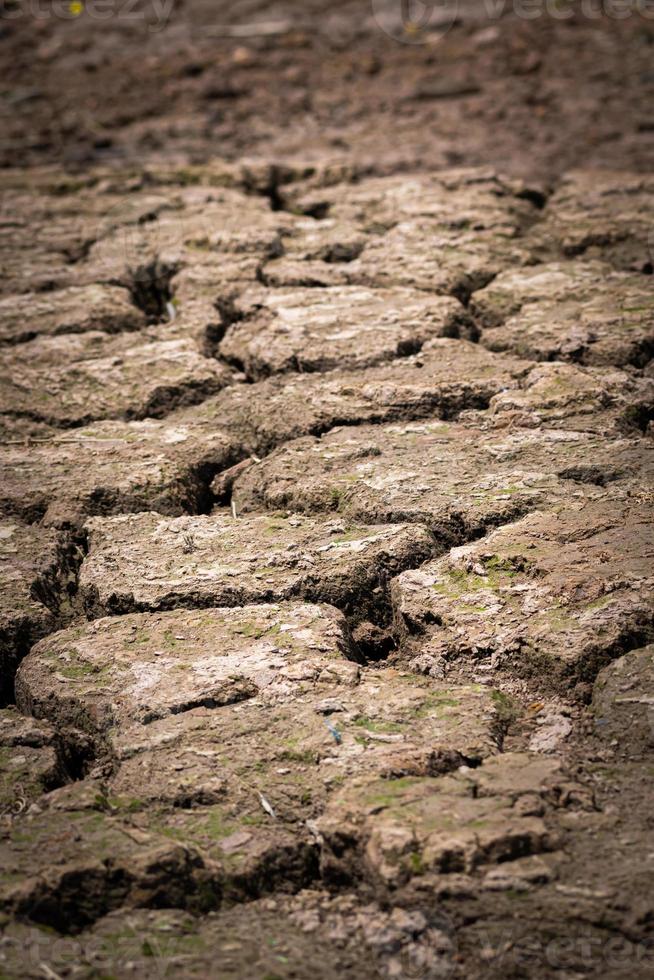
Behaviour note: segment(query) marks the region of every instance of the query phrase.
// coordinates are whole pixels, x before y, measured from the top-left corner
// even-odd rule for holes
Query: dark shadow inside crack
[[[178,269],[177,265],[166,262],[157,257],[147,263],[128,269],[128,286],[132,303],[145,314],[150,323],[157,323],[170,319],[170,307],[173,299],[171,286],[171,282]]]

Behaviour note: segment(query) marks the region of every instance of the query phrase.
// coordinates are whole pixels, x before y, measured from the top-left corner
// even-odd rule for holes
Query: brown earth
[[[56,5],[4,0],[0,9],[0,348],[0,978],[213,977],[234,980],[473,980],[650,978],[654,964],[654,857],[651,779],[654,773],[654,577],[652,420],[654,407],[654,239],[652,10],[549,3],[537,17],[516,3],[494,16],[491,4],[431,5],[403,28],[395,0],[304,0]]]
[[[464,2],[443,7],[442,20],[450,27],[443,42],[435,15],[423,37],[400,34],[399,5],[391,0],[344,0],[326,5],[315,0],[227,0],[219,5],[203,0],[168,5],[147,3],[105,5],[97,18],[92,4],[77,18],[62,3],[58,16],[31,17],[29,4],[5,1],[2,28],[3,125],[2,158],[6,166],[16,166],[25,156],[30,163],[62,162],[80,169],[92,164],[120,162],[139,167],[144,161],[203,162],[216,155],[236,161],[244,156],[390,168],[490,164],[531,179],[548,179],[578,164],[645,171],[651,164],[653,132],[648,110],[654,91],[651,62],[654,25],[648,5],[630,6],[631,16],[592,16],[614,7],[600,4],[529,7],[531,18],[513,15],[521,6]],[[422,42],[399,44],[392,35]],[[499,20],[487,14],[497,8],[505,14]],[[256,25],[248,38],[242,26]]]

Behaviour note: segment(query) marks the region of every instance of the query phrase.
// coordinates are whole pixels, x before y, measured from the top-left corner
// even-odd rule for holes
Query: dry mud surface
[[[388,38],[370,12],[390,4],[224,3],[220,32],[207,2],[194,0],[157,30],[112,19],[7,17],[0,20],[0,55],[9,80],[2,92],[0,263],[0,978],[214,977],[227,980],[646,979],[654,969],[654,442],[654,186],[651,163],[652,18],[488,19],[464,4],[449,31]]]

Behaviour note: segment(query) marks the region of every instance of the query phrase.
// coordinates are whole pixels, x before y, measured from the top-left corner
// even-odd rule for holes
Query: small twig
[[[22,439],[4,440],[0,441],[0,445],[27,445],[39,443],[47,443],[53,441],[51,437],[26,437]],[[57,441],[63,441],[62,439]]]
[[[212,37],[223,37],[246,38],[262,37],[279,35],[288,33],[292,31],[294,25],[289,21],[273,21],[249,24],[235,25],[217,25],[204,31],[206,35]]]
[[[274,810],[270,803],[262,793],[258,791],[258,796],[262,807],[266,813],[276,820],[276,815]]]
[[[43,962],[39,964],[39,968],[48,980],[62,980],[61,976],[51,969],[47,964]]]

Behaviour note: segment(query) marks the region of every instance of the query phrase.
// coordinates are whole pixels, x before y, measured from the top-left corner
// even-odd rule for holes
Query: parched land
[[[303,154],[296,118],[272,131],[270,89],[259,118],[242,79],[281,78],[278,102],[291,104],[308,65],[328,63],[323,35],[304,41],[300,25],[261,42],[233,42],[229,88],[199,100],[226,100],[224,152],[186,107],[197,81],[212,71],[202,37],[186,38],[184,83],[121,123],[106,109],[114,156],[77,127],[107,68],[107,38],[69,52],[75,72],[98,60],[70,124],[70,160],[44,142],[39,95],[13,129],[32,166],[1,171],[0,294],[0,977],[215,977],[221,980],[365,980],[646,978],[654,967],[654,856],[651,781],[654,774],[654,289],[654,182],[624,118],[609,153],[573,162],[561,145],[530,177],[530,138],[513,134],[503,168],[486,99],[501,52],[510,65],[493,90],[518,114],[515,77],[530,79],[532,95],[551,92],[541,52],[526,22],[461,26],[432,47],[411,48],[363,31],[343,3],[332,16],[332,89],[322,76],[306,84],[314,106],[333,120]],[[596,82],[606,95],[620,51],[636,66],[654,28],[577,22],[562,34],[557,57],[573,73],[571,31],[611,51]],[[365,38],[371,43],[366,71],[386,92],[403,65],[414,64],[413,88],[386,107],[346,100],[344,66]],[[449,137],[419,132],[431,104],[449,107],[463,105],[459,130],[474,141],[454,161],[437,156]],[[175,33],[154,34],[144,68],[146,94],[163,64]],[[419,126],[386,146],[385,111],[405,126],[402,106],[414,99]],[[447,92],[425,82],[426,54],[456,66]],[[18,52],[34,40],[23,21],[7,28]],[[41,60],[68,27],[47,22]],[[479,52],[477,91],[462,66],[471,48]],[[32,71],[46,95],[57,80],[36,64]],[[164,141],[150,152],[144,116]],[[353,147],[327,145],[339,128]],[[261,127],[247,144],[246,126],[257,117]],[[337,92],[352,111],[338,120]]]

